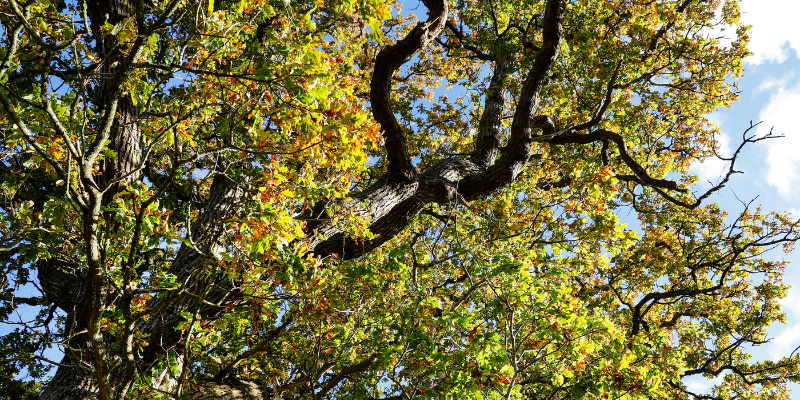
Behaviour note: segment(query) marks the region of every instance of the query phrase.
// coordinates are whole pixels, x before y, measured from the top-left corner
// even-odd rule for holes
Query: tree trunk
[[[100,79],[94,94],[95,100],[100,112],[107,112],[109,103],[114,100],[118,101],[115,115],[109,115],[113,120],[110,138],[110,148],[115,154],[115,160],[105,160],[103,167],[103,186],[113,185],[113,189],[106,192],[106,203],[113,195],[120,190],[121,182],[130,183],[136,181],[141,176],[142,148],[142,140],[138,126],[138,112],[129,95],[120,90],[122,74],[125,70],[126,55],[116,36],[102,29],[106,23],[112,26],[122,23],[132,24],[137,22],[128,20],[135,18],[135,6],[133,0],[88,0],[88,10],[92,29],[96,42],[96,49],[102,61]]]
[[[86,399],[97,393],[97,386],[93,371],[78,366],[78,358],[82,358],[79,362],[92,362],[83,357],[91,353],[87,350],[82,349],[75,352],[69,352],[65,355],[61,365],[57,369],[56,373],[45,389],[40,395],[39,400],[79,400]]]

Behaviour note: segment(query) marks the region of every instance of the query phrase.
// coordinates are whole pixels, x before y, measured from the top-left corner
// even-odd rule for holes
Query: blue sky
[[[712,114],[708,119],[722,128],[720,142],[722,155],[730,155],[740,141],[743,131],[753,123],[761,122],[754,132],[761,137],[771,132],[785,137],[759,143],[746,148],[735,168],[745,173],[735,176],[728,188],[712,199],[732,213],[742,210],[741,201],[755,200],[754,204],[761,204],[765,211],[791,211],[795,218],[800,218],[800,125],[797,120],[800,116],[800,30],[796,17],[800,14],[800,0],[742,0],[741,5],[742,23],[752,25],[750,49],[754,54],[746,59],[744,76],[740,81],[740,100],[730,108]],[[789,324],[773,326],[770,331],[771,343],[752,350],[755,359],[774,358],[789,354],[800,345],[800,248],[789,259],[793,261],[786,271],[785,282],[793,286],[783,303]],[[716,160],[693,166],[693,171],[699,175],[701,182],[716,182],[724,163]],[[708,383],[697,380],[690,383],[696,388],[707,387]],[[794,397],[800,398],[800,386],[794,385]],[[780,258],[783,254],[775,253],[774,258]]]

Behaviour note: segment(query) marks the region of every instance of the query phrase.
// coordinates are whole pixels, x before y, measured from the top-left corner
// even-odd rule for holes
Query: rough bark
[[[406,137],[401,127],[397,121],[390,105],[391,85],[391,79],[396,70],[410,59],[418,51],[434,41],[445,27],[448,11],[448,1],[433,1],[427,3],[429,14],[427,21],[418,23],[406,37],[393,45],[388,46],[379,52],[376,58],[370,88],[370,99],[373,115],[376,121],[381,124],[387,152],[387,176],[393,180],[412,180],[417,176],[408,150]]]
[[[103,168],[103,186],[113,186],[106,194],[106,199],[110,199],[119,190],[122,182],[129,183],[136,181],[141,176],[142,152],[142,141],[138,126],[138,112],[130,97],[120,89],[122,74],[125,70],[126,55],[115,35],[103,29],[106,23],[112,26],[123,23],[135,23],[128,18],[135,18],[135,2],[131,0],[112,0],[108,1],[90,0],[88,4],[88,12],[91,22],[92,31],[96,42],[96,50],[102,60],[100,76],[101,78],[94,93],[101,112],[108,112],[107,106],[113,98],[117,100],[116,114],[108,117],[114,119],[110,134],[110,148],[115,154],[114,160],[105,160]]]
[[[39,400],[46,400],[86,399],[97,392],[97,386],[92,371],[85,367],[78,365],[79,362],[91,362],[79,352],[68,351],[56,373],[45,389],[40,395]],[[86,355],[91,353],[87,349],[79,349]]]

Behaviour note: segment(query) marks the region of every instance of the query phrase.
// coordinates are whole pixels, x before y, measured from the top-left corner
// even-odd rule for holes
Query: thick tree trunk
[[[138,180],[142,174],[142,140],[138,125],[138,111],[129,96],[124,95],[118,99],[117,112],[118,117],[112,126],[110,148],[117,158],[105,162],[103,173],[103,180],[106,186],[113,186],[105,195],[105,203],[110,202],[112,196],[122,190],[123,184],[129,184]]]
[[[78,265],[66,260],[52,258],[37,261],[36,266],[40,285],[44,293],[50,301],[66,313],[70,313],[81,302],[82,296],[82,284],[85,279],[85,270],[81,270]]]
[[[93,371],[84,367],[78,366],[79,362],[91,362],[82,356],[90,354],[91,352],[82,350],[65,355],[61,365],[57,369],[56,373],[45,389],[40,395],[40,400],[79,400],[86,399],[97,393],[97,386]],[[84,358],[79,361],[79,357]]]

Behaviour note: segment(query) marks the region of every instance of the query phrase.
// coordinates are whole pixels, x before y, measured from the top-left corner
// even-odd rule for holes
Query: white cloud
[[[800,164],[800,131],[798,127],[798,105],[800,105],[800,84],[789,89],[783,87],[777,90],[772,96],[769,102],[760,112],[759,119],[762,123],[756,130],[756,134],[760,136],[766,135],[771,131],[777,135],[784,134],[784,138],[770,140],[767,161],[768,166],[767,177],[767,182],[777,188],[779,194],[785,198],[792,198],[800,196],[800,191],[795,190],[799,180],[798,171]]]
[[[785,88],[795,75],[794,71],[790,71],[782,76],[781,78],[773,79],[766,79],[760,83],[758,87],[753,91],[753,95],[754,94],[764,91],[770,91],[776,89]]]
[[[770,343],[770,354],[773,359],[778,359],[787,355],[799,345],[800,345],[800,324],[795,324],[785,329],[775,338]]]
[[[787,296],[780,301],[782,308],[787,314],[787,319],[792,320],[797,320],[800,316],[800,288],[793,286],[787,291]],[[792,214],[797,216],[796,210],[793,210]]]
[[[721,375],[712,379],[707,379],[703,377],[699,376],[695,376],[688,378],[684,378],[683,381],[686,385],[686,388],[690,391],[694,393],[701,394],[709,393],[714,386],[719,385],[723,382],[725,373]]]
[[[764,62],[776,62],[781,63],[789,57],[789,47],[800,53],[800,29],[797,29],[797,17],[800,13],[800,1],[794,0],[742,0],[741,5],[742,16],[741,23],[753,26],[749,33],[751,39],[749,47],[754,54],[745,61],[754,64],[760,64]]]

